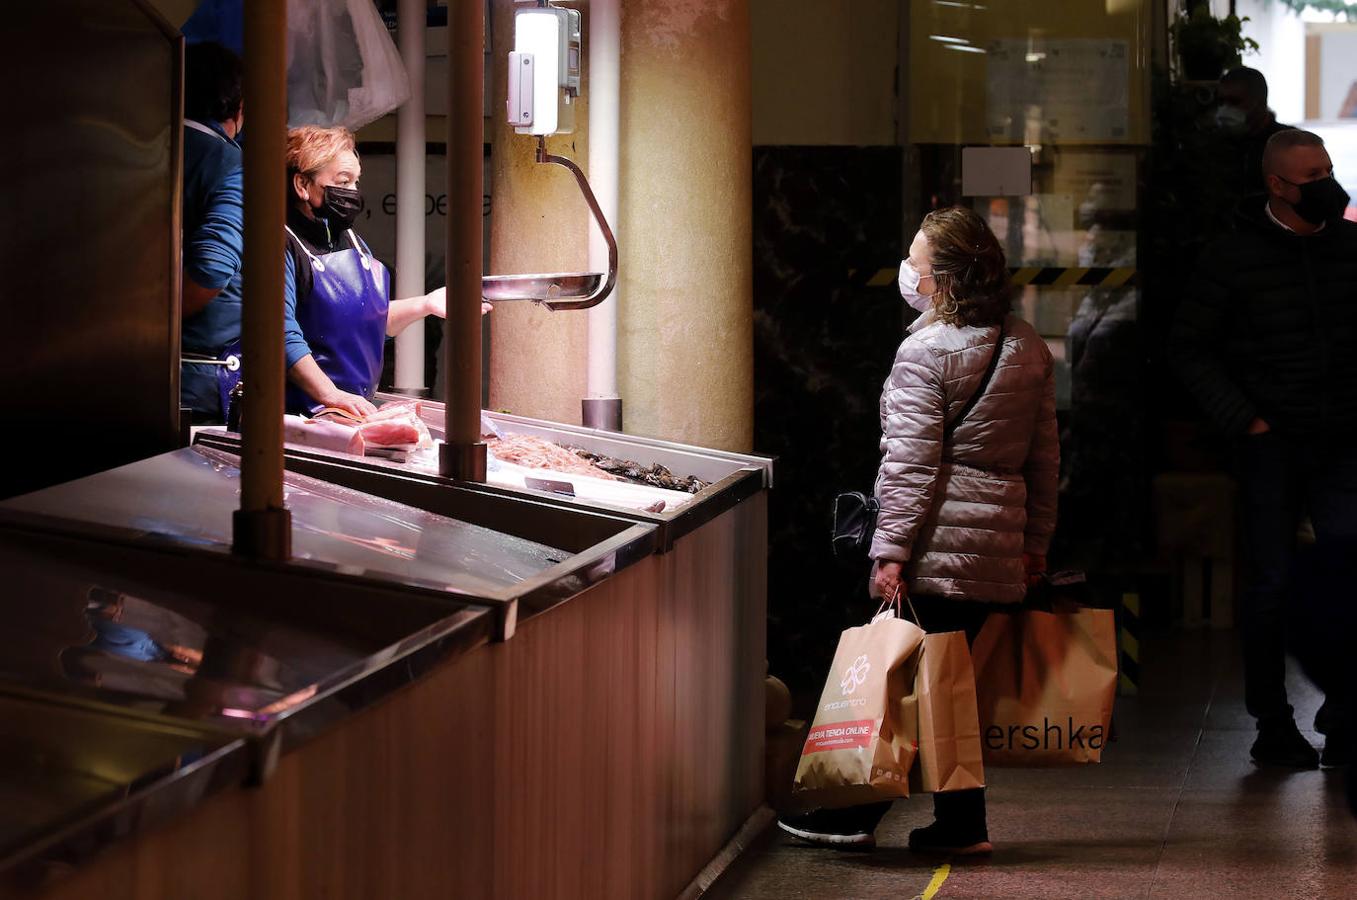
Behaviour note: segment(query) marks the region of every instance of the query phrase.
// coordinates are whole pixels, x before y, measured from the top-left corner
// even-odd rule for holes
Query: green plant
[[[1212,15],[1207,4],[1201,4],[1179,15],[1172,27],[1172,33],[1182,65],[1182,76],[1189,80],[1216,80],[1227,68],[1241,64],[1243,53],[1257,53],[1260,44],[1242,34],[1243,23],[1249,21],[1248,17],[1241,18],[1233,14],[1219,19]]]

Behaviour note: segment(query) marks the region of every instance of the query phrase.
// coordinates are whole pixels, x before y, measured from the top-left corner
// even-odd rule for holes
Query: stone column
[[[752,303],[750,22],[748,0],[624,0],[622,28],[619,222],[613,223],[620,249],[619,379],[627,432],[725,449],[748,450],[752,440]],[[504,123],[505,67],[502,63],[512,45],[513,2],[495,0],[491,247],[491,273],[582,271],[587,263],[590,214],[571,177],[558,167],[535,164],[533,138],[517,135]],[[587,314],[553,313],[521,303],[505,303],[492,312],[491,408],[576,424],[586,389]],[[548,149],[587,167],[588,71],[574,134],[548,139]],[[586,42],[589,38],[587,4],[583,4]]]
[[[619,348],[619,381],[628,432],[722,449],[749,450],[752,440],[751,38],[748,0],[628,0],[622,22],[620,219],[620,282],[623,286]]]

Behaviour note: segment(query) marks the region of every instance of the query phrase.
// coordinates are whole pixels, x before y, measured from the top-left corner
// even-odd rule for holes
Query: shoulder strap
[[[987,368],[982,377],[981,381],[961,411],[946,426],[944,432],[944,442],[949,442],[956,427],[965,420],[986,391],[997,368],[1006,331],[1006,319],[1000,323],[998,333]]]

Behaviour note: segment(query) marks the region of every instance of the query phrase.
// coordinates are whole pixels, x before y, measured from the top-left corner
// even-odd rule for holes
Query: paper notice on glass
[[[993,41],[986,47],[988,108],[986,126],[991,141],[1013,140],[1026,143],[1109,142],[1127,140],[1129,132],[1129,43],[1124,40],[1091,39],[1033,40],[1026,38]]]

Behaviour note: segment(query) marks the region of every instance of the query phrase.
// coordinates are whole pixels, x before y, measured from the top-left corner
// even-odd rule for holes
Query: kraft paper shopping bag
[[[918,712],[916,763],[910,779],[911,789],[923,792],[946,792],[985,787],[985,780],[981,746],[974,672],[965,632],[955,631],[926,634],[917,667],[914,691]]]
[[[793,800],[804,808],[836,808],[908,796],[908,774],[914,758],[917,711],[913,688],[919,651],[925,637],[921,628],[887,611],[868,624],[844,630],[795,775]]]
[[[1051,613],[1028,610],[990,615],[971,648],[976,681],[983,759],[987,766],[1055,766],[1099,762],[1108,736],[1117,676],[1117,659],[1114,615],[1111,610],[1083,609],[1073,612]]]

